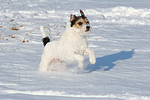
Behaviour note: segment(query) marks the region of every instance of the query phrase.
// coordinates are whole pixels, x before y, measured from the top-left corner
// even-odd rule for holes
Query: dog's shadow
[[[130,51],[121,51],[121,52],[109,55],[107,55],[103,57],[96,58],[96,63],[97,64],[93,65],[88,64],[85,69],[86,71],[90,73],[91,72],[95,71],[100,70],[108,71],[112,69],[116,64],[113,63],[119,60],[125,60],[133,57],[134,51],[134,49]]]

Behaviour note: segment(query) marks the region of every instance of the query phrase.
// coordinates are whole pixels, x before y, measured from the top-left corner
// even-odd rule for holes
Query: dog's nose
[[[90,28],[90,26],[86,26],[87,30],[91,29]]]

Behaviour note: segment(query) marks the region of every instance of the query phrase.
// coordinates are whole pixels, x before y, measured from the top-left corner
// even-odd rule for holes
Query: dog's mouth
[[[92,30],[88,29],[86,30],[84,31],[87,32],[91,31]]]
[[[85,32],[88,32],[90,30],[85,30]]]

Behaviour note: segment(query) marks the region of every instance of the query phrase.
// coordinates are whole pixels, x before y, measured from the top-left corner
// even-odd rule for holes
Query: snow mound
[[[105,21],[110,22],[122,24],[141,25],[150,25],[150,9],[136,9],[131,7],[127,7],[119,6],[117,7],[111,8],[107,8],[103,9],[105,8],[93,9],[89,9],[85,10],[86,14],[89,15],[93,15],[98,16],[99,19],[94,20],[93,22],[101,22],[101,20],[107,20]]]
[[[1,92],[4,92],[2,93],[15,94],[19,94],[34,95],[47,96],[51,96],[66,97],[81,98],[96,98],[103,99],[103,98],[107,99],[105,98],[110,99],[117,99],[132,100],[149,100],[150,98],[150,97],[141,96],[141,97],[136,95],[128,94],[130,93],[122,94],[118,94],[102,95],[89,95],[82,93],[84,94],[69,94],[65,92],[54,91],[50,90],[46,91],[45,90],[37,91],[27,91],[11,90],[5,90]]]

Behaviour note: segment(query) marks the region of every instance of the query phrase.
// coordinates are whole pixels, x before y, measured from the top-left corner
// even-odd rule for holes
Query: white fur
[[[96,60],[94,53],[94,51],[89,48],[88,49],[87,41],[85,35],[89,34],[90,32],[91,31],[85,32],[86,28],[86,26],[85,25],[82,29],[78,29],[74,27],[70,27],[70,22],[68,22],[66,28],[66,29],[62,35],[60,40],[58,41],[52,41],[47,44],[44,49],[44,51],[42,55],[39,69],[41,71],[48,71],[49,69],[50,64],[52,63],[53,59],[60,59],[60,60],[65,62],[72,61],[78,61],[78,66],[81,68],[85,67],[84,66],[84,56],[82,55],[89,55],[89,60],[91,64],[95,64]],[[46,35],[43,27],[41,25],[41,31],[44,37],[46,37]]]
[[[40,28],[42,35],[43,39],[44,37],[45,39],[46,35],[45,31],[42,25]]]

